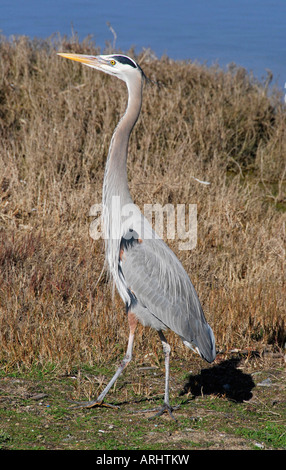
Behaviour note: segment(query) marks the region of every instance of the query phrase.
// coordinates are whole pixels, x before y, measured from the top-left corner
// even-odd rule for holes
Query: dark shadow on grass
[[[199,374],[190,376],[187,384],[185,384],[184,389],[180,394],[181,396],[191,392],[194,397],[204,395],[210,395],[223,396],[233,401],[240,402],[251,399],[252,395],[252,390],[255,385],[250,375],[243,372],[237,368],[241,360],[240,358],[232,358],[206,369],[202,369]]]

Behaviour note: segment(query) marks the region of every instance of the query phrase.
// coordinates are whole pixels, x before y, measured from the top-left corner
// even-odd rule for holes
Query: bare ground
[[[214,365],[200,369],[204,365],[200,359],[191,358],[190,364],[178,358],[173,358],[171,373],[171,402],[181,407],[174,411],[176,422],[166,414],[159,418],[154,418],[154,410],[161,405],[164,376],[163,364],[156,366],[133,364],[119,380],[109,396],[110,403],[119,405],[119,409],[104,408],[88,409],[73,409],[70,403],[80,399],[89,399],[88,395],[104,384],[109,377],[94,374],[90,371],[78,370],[67,376],[56,375],[47,372],[44,376],[5,376],[0,383],[0,413],[1,417],[0,440],[2,449],[24,449],[139,450],[168,450],[172,451],[207,450],[286,449],[286,414],[284,357],[280,352],[265,351],[263,355],[249,352],[218,356]]]

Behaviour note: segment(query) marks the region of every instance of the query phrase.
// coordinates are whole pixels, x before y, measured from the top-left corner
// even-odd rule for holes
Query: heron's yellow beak
[[[97,67],[101,65],[101,62],[99,57],[87,55],[78,54],[66,53],[58,53],[58,55],[71,60],[77,61],[82,63],[93,67]]]

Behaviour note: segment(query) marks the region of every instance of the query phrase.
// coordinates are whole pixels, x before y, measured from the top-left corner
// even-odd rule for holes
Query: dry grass
[[[117,80],[58,57],[56,51],[99,53],[88,39],[80,44],[76,38],[35,41],[22,37],[9,42],[3,37],[0,42],[0,313],[1,362],[7,367],[52,362],[70,368],[81,361],[92,364],[112,359],[125,349],[127,336],[124,307],[116,295],[114,303],[105,276],[96,284],[103,266],[103,241],[92,241],[89,236],[89,207],[101,199],[101,188],[106,157],[112,132],[126,105],[125,85]],[[192,63],[170,61],[167,57],[157,60],[145,53],[137,58],[148,77],[165,83],[163,87],[145,86],[142,114],[131,137],[128,166],[131,191],[137,204],[152,203],[196,203],[198,207],[198,244],[195,250],[178,252],[176,240],[170,245],[181,259],[201,298],[208,319],[214,330],[219,349],[254,347],[261,348],[268,342],[281,347],[285,338],[285,193],[286,113],[280,95],[257,82],[242,69],[233,67],[226,72]],[[139,327],[135,351],[157,355],[161,348],[154,332]],[[172,347],[180,354],[189,354],[174,335],[169,334]],[[199,185],[190,175],[212,182],[210,186]]]

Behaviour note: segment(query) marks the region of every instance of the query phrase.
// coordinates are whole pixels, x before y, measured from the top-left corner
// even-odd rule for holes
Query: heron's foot
[[[171,418],[175,421],[177,421],[175,417],[174,417],[172,412],[180,407],[179,406],[179,405],[175,407],[171,407],[169,404],[165,403],[163,405],[155,415],[149,418],[149,419],[153,419],[157,417],[159,417],[163,415],[163,413],[167,412]]]
[[[119,407],[118,406],[107,403],[103,402],[105,401],[93,400],[95,401],[82,402],[78,402],[71,406],[75,409],[80,408],[87,408],[87,409],[99,407],[105,407],[115,409],[119,409]]]
[[[157,413],[149,418],[148,418],[149,420],[158,417],[162,416],[164,412],[167,412],[171,418],[175,421],[177,421],[172,412],[177,409],[180,408],[180,405],[174,406],[176,407],[171,407],[169,404],[165,403],[164,403],[162,407],[158,410],[159,409],[143,410],[137,412],[146,413],[153,412],[157,411]]]

